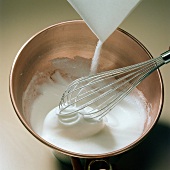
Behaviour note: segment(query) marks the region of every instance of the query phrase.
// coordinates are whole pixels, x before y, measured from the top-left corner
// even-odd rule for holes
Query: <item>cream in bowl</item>
[[[58,153],[62,153],[63,156],[73,156],[83,158],[100,158],[114,156],[122,153],[132,148],[136,145],[146,136],[156,123],[160,115],[163,102],[163,85],[161,76],[158,69],[148,77],[117,107],[99,122],[87,121],[82,118],[80,114],[71,125],[66,125],[62,122],[58,120],[56,110],[61,98],[62,94],[69,83],[78,78],[89,74],[92,59],[98,39],[95,36],[83,21],[73,21],[54,25],[45,29],[37,34],[29,40],[25,44],[18,53],[12,67],[10,75],[10,93],[12,102],[15,110],[19,118],[24,125],[39,141],[52,148]],[[104,71],[118,68],[148,60],[152,57],[148,51],[141,43],[128,33],[118,28],[104,43],[101,50],[101,54],[98,71]],[[65,157],[60,157],[61,161],[66,161]]]

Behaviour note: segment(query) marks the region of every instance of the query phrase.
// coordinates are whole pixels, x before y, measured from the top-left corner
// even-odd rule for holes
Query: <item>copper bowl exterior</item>
[[[57,24],[49,27],[40,32],[27,41],[20,50],[17,55],[12,66],[10,76],[10,95],[12,103],[17,115],[22,123],[34,137],[46,145],[52,148],[59,153],[70,156],[78,157],[83,158],[100,158],[114,156],[122,153],[132,148],[140,142],[149,132],[157,122],[161,113],[163,102],[163,84],[161,75],[159,70],[156,71],[144,80],[138,87],[144,94],[148,101],[152,106],[150,113],[151,118],[149,126],[145,126],[144,131],[140,138],[135,141],[126,147],[116,151],[105,154],[92,155],[88,155],[80,153],[76,153],[61,149],[49,143],[42,138],[34,132],[29,121],[29,115],[27,115],[23,112],[22,101],[22,96],[34,74],[38,72],[45,72],[50,76],[54,69],[57,69],[52,66],[50,61],[55,58],[60,57],[66,56],[72,58],[75,56],[80,56],[86,58],[92,58],[94,53],[95,48],[98,41],[96,37],[87,26],[83,21],[70,21]],[[104,44],[101,54],[101,58],[100,62],[103,67],[107,69],[112,69],[133,64],[147,60],[152,57],[148,50],[135,38],[133,36],[121,29],[117,29],[107,40]]]

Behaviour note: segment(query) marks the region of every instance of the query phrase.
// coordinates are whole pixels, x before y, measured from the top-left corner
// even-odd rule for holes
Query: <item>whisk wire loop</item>
[[[104,103],[103,103],[99,106],[98,107],[99,107],[103,104],[106,106],[101,109],[96,111],[97,108],[95,109],[95,113],[94,111],[89,113],[90,115],[91,113],[91,118],[95,118],[98,117],[100,119],[108,113],[112,108],[116,106],[117,102],[118,104],[120,100],[121,102],[121,99],[128,95],[135,86],[140,80],[141,82],[144,77],[140,77],[143,73],[148,71],[148,69],[144,70],[139,70],[135,72],[136,75],[135,76],[131,78],[132,79],[130,80],[135,79],[137,80],[135,81],[131,84],[128,82],[127,81],[120,85],[120,86],[124,84],[126,84],[126,88],[124,86],[124,90],[123,90],[119,92],[118,92],[116,97],[112,96],[113,97],[108,98],[108,102],[109,100],[110,100],[109,104],[105,105],[105,102],[107,102],[106,100]],[[97,114],[93,116],[93,114],[95,114],[96,113],[101,113],[97,115]],[[113,99],[113,100],[110,99],[114,98]],[[126,89],[126,93],[125,92]]]
[[[80,78],[74,81],[70,84],[65,92],[62,97],[59,106],[60,110],[59,115],[76,114],[74,113],[78,112],[83,115],[85,118],[100,119],[107,114],[124,98],[144,79],[148,76],[155,70],[166,63],[170,62],[170,53],[168,50],[167,55],[160,56],[137,64],[124,67],[109,71],[107,71],[93,75],[88,76]],[[68,112],[64,112],[71,106],[75,106],[75,109]],[[85,109],[88,108],[87,113],[82,110]]]

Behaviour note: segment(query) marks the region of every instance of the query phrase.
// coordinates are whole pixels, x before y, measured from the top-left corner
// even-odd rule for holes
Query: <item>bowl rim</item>
[[[162,76],[160,71],[158,68],[157,71],[161,87],[161,100],[160,98],[161,103],[159,106],[159,112],[156,117],[151,126],[136,140],[125,147],[122,148],[115,151],[105,153],[97,154],[87,154],[77,153],[65,150],[54,145],[45,140],[31,129],[25,120],[21,115],[15,102],[14,96],[13,85],[14,75],[13,77],[15,67],[15,63],[16,64],[21,52],[27,45],[27,44],[40,34],[52,28],[61,26],[67,24],[84,24],[86,23],[82,20],[70,20],[72,21],[67,21],[54,24],[43,29],[35,34],[29,39],[27,40],[17,53],[12,65],[10,72],[9,81],[9,92],[11,101],[16,114],[19,119],[24,126],[34,137],[47,146],[55,150],[60,153],[65,154],[69,156],[77,157],[82,158],[102,158],[106,157],[115,156],[125,152],[131,149],[137,145],[147,136],[149,132],[156,124],[159,119],[160,116],[163,108],[164,98],[164,86]],[[120,28],[117,28],[118,31],[124,34],[130,38],[134,41],[147,53],[150,58],[153,58],[151,54],[143,44],[133,36],[131,34]]]

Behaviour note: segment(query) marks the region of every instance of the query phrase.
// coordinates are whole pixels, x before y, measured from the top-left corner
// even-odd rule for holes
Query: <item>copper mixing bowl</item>
[[[151,130],[158,120],[161,113],[163,102],[163,84],[160,72],[157,70],[144,80],[137,88],[142,91],[145,97],[152,107],[149,114],[151,119],[149,125],[145,126],[143,133],[138,139],[129,145],[121,149],[104,154],[93,154],[89,155],[81,153],[76,153],[65,150],[51,144],[42,138],[32,129],[29,118],[29,112],[24,113],[23,109],[22,100],[23,94],[32,78],[37,72],[44,72],[48,78],[56,68],[50,63],[54,59],[65,57],[74,58],[75,56],[79,56],[90,59],[93,57],[94,51],[98,40],[95,36],[83,21],[70,21],[68,22],[60,23],[49,27],[40,32],[27,41],[19,51],[13,63],[10,75],[10,94],[12,103],[18,117],[23,124],[34,137],[57,152],[65,155],[83,158],[100,158],[114,156],[122,153],[132,148],[140,142]],[[148,50],[134,37],[122,29],[117,29],[105,42],[102,49],[100,64],[106,70],[112,69],[137,63],[150,59],[152,57]],[[41,84],[41,78],[39,82]],[[45,77],[42,78],[42,82],[43,80]]]

